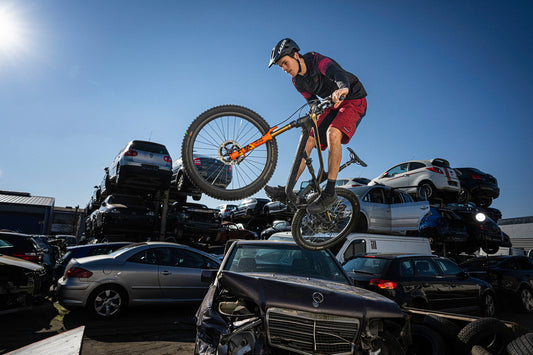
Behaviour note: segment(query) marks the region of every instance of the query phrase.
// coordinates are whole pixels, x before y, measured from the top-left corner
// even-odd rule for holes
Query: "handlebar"
[[[331,96],[328,96],[318,103],[311,106],[310,108],[310,112],[313,112],[317,114],[320,114],[324,112],[324,110],[335,105],[335,104]],[[346,95],[342,95],[340,98],[341,102],[342,101],[346,98]]]

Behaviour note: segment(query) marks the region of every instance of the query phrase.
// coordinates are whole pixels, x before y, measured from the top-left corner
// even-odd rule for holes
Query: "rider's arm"
[[[321,74],[334,81],[339,89],[350,89],[350,80],[348,74],[333,60],[318,53],[315,53],[315,58],[316,64]]]

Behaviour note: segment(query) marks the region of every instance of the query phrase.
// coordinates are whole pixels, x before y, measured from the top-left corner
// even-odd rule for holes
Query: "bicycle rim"
[[[225,200],[235,200],[244,198],[252,195],[264,187],[274,172],[277,161],[277,145],[274,139],[258,147],[236,160],[230,160],[229,154],[257,140],[269,130],[269,125],[263,118],[253,111],[241,106],[231,105],[215,107],[203,113],[191,123],[182,143],[182,157],[185,170],[191,181],[203,192],[215,198]]]
[[[305,249],[314,250],[322,250],[333,246],[345,238],[353,229],[359,216],[360,208],[359,202],[357,196],[347,189],[341,188],[335,188],[338,197],[337,202],[320,214],[309,214],[305,207],[298,209],[292,221],[291,227],[293,237],[296,243]],[[318,193],[308,197],[307,204],[308,204],[318,197]]]

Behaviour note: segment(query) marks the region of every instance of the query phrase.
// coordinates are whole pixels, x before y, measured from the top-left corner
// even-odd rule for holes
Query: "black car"
[[[456,214],[453,210],[431,206],[429,211],[422,219],[420,225],[420,236],[428,238],[430,242],[432,250],[440,255],[445,256],[449,254],[459,254],[464,251],[465,247],[468,247],[468,243],[470,239],[465,223],[462,217]]]
[[[0,254],[8,255],[19,258],[32,262],[40,264],[43,263],[44,255],[44,251],[39,246],[37,242],[30,235],[14,232],[0,231]]]
[[[261,239],[268,239],[269,237],[275,233],[280,232],[287,231],[291,231],[291,223],[287,221],[283,220],[275,220],[269,228],[265,229],[261,232]]]
[[[471,275],[484,280],[491,284],[497,293],[497,296],[502,300],[509,300],[511,303],[516,300],[524,312],[533,313],[533,259],[525,256],[509,255],[504,256],[494,256],[473,258],[460,264],[462,268],[470,273]]]
[[[381,294],[395,301],[401,306],[465,313],[480,313],[486,316],[493,317],[496,311],[495,294],[490,284],[479,279],[473,278],[450,259],[434,255],[410,254],[374,254],[357,256],[344,263],[343,268],[353,280],[356,286],[362,287]]]
[[[446,207],[462,217],[470,237],[471,241],[465,251],[468,255],[481,248],[486,254],[495,254],[505,242],[503,238],[501,229],[495,221],[491,218],[489,216],[485,210],[471,203],[467,204],[459,204],[454,203],[446,205]]]
[[[459,203],[466,203],[471,201],[482,207],[486,207],[490,206],[493,200],[499,197],[500,191],[497,180],[495,177],[478,169],[469,167],[463,168],[454,168],[455,171],[460,181],[461,187],[461,191],[459,197]]]
[[[376,293],[354,286],[329,250],[313,251],[302,249],[293,242],[267,241],[239,241],[231,244],[218,271],[202,271],[202,279],[213,281],[196,314],[197,323],[196,354],[326,354],[342,354],[363,353],[363,349],[384,353],[396,353],[405,348],[410,338],[410,329],[407,317],[396,303]]]
[[[215,239],[221,228],[222,219],[218,209],[212,209],[203,204],[186,202],[188,203],[173,203],[169,209],[167,220],[167,231],[171,236],[175,237],[177,241],[188,238],[202,239],[206,241]]]
[[[109,243],[99,243],[83,245],[73,246],[67,248],[67,252],[59,259],[54,268],[54,280],[58,279],[64,274],[65,268],[70,260],[74,258],[80,258],[89,256],[98,255],[108,254],[126,245],[132,244],[129,242],[111,242]]]
[[[194,163],[196,168],[204,179],[217,187],[225,188],[232,182],[232,166],[224,164],[222,161],[208,157],[194,155]],[[180,158],[173,163],[171,180],[170,181],[170,197],[174,200],[181,202],[185,202],[187,196],[192,196],[194,200],[200,200],[202,192],[191,182],[186,173],[181,158]]]
[[[230,212],[230,220],[236,220],[250,218],[254,216],[264,215],[264,206],[270,202],[270,200],[265,198],[247,198],[240,202],[237,208]]]
[[[145,234],[149,233],[153,230],[156,219],[155,212],[150,209],[141,197],[132,195],[116,194],[108,196],[102,203],[99,209],[93,212],[94,215],[90,216],[92,223],[92,228],[95,236],[97,236],[109,238],[110,235],[129,233]]]

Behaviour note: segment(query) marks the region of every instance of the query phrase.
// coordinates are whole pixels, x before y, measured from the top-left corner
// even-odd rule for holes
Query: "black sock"
[[[336,180],[332,180],[328,179],[327,182],[326,186],[324,190],[324,193],[331,196],[332,194],[333,196],[335,192],[335,188]]]

